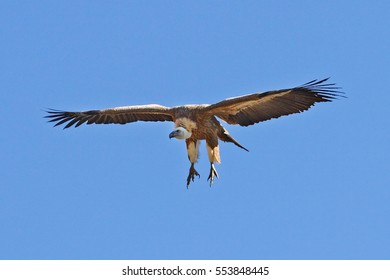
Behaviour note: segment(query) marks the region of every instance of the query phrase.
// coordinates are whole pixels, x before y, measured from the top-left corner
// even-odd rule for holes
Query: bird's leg
[[[207,180],[210,181],[210,188],[212,184],[213,183],[214,177],[218,178],[218,174],[215,168],[213,163],[211,163],[210,170],[210,172]]]
[[[199,174],[194,167],[194,163],[191,163],[190,169],[189,170],[189,174],[187,178],[187,188],[188,190],[191,180],[194,181],[195,176],[199,176],[197,177],[200,178],[200,175]]]

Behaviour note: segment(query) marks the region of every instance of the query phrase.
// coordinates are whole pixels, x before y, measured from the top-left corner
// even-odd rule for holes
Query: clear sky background
[[[0,223],[0,259],[390,259],[390,123],[389,119],[390,37],[390,1],[340,1],[0,1],[0,98],[1,102]],[[222,164],[216,166],[220,176],[210,189],[207,180],[209,165],[204,142],[197,168],[202,177],[185,189],[189,165],[184,142],[168,139],[173,123],[136,123],[125,125],[97,125],[68,129],[54,128],[43,118],[46,108],[78,111],[128,105],[156,103],[169,106],[199,103],[213,103],[229,97],[256,92],[298,86],[313,79],[329,77],[342,88],[349,98],[317,105],[309,111],[247,127],[225,126],[240,143],[249,149],[248,153],[228,143],[221,143]]]

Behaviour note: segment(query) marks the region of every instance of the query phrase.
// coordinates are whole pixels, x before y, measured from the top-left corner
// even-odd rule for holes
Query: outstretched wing
[[[77,127],[84,123],[91,124],[124,124],[139,121],[173,121],[173,113],[171,108],[153,104],[151,105],[118,107],[100,110],[93,110],[81,112],[70,112],[55,110],[51,110],[47,111],[48,115],[44,117],[51,119],[48,122],[55,122],[55,126],[57,126],[66,123],[64,129],[73,126]]]
[[[298,87],[287,89],[271,91],[262,93],[258,93],[237,97],[227,99],[223,101],[211,105],[206,108],[208,114],[215,115],[230,124],[238,124],[242,126],[246,126],[286,115],[303,112],[318,102],[328,102],[338,97],[341,93],[334,83],[325,83],[329,78],[321,80],[314,80]]]

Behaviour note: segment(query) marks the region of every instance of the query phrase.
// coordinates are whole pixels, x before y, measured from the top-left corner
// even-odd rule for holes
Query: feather
[[[301,86],[293,88],[246,95],[227,99],[212,105],[205,109],[208,114],[216,116],[230,124],[238,124],[242,126],[252,125],[256,123],[291,114],[303,112],[311,107],[316,103],[323,102],[328,102],[338,97],[343,96],[338,87],[331,83],[325,83],[329,78],[321,80],[313,80]]]
[[[173,121],[173,113],[170,108],[157,105],[146,105],[144,106],[132,106],[112,108],[101,110],[93,110],[81,112],[69,112],[50,109],[51,110],[45,111],[49,114],[44,118],[50,118],[49,122],[55,122],[55,126],[67,123],[64,128],[68,128],[73,126],[77,127],[86,122],[89,124],[122,124],[139,121]]]

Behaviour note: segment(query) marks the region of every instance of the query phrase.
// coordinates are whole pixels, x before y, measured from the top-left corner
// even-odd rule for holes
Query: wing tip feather
[[[300,86],[295,88],[296,89],[304,89],[316,94],[317,94],[322,98],[324,102],[330,102],[335,99],[344,98],[348,98],[345,94],[345,92],[341,91],[341,87],[336,86],[336,83],[325,83],[331,78],[329,77],[322,79],[315,79]]]

